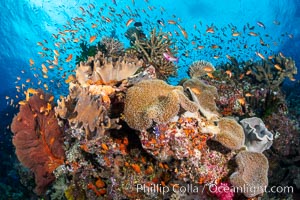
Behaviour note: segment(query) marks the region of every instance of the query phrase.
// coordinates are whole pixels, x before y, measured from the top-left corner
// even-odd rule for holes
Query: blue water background
[[[30,70],[29,63],[30,58],[34,60],[36,66],[40,66],[47,58],[42,58],[36,53],[42,50],[36,43],[46,39],[50,48],[55,49],[53,45],[55,40],[51,34],[57,34],[71,18],[82,17],[82,12],[79,7],[87,9],[90,4],[94,4],[98,12],[100,7],[105,7],[101,15],[108,16],[109,11],[108,7],[112,6],[117,12],[123,9],[127,11],[127,5],[131,9],[144,9],[149,16],[142,12],[134,20],[143,22],[143,28],[146,34],[154,27],[161,28],[166,32],[179,32],[176,45],[181,49],[178,53],[179,61],[178,65],[179,69],[178,77],[169,79],[170,83],[175,84],[182,78],[187,76],[187,68],[194,60],[205,59],[216,65],[227,61],[225,55],[235,56],[239,61],[251,59],[259,59],[254,52],[261,52],[265,55],[281,52],[286,56],[291,57],[296,60],[296,65],[300,67],[300,0],[230,0],[226,1],[222,0],[175,0],[149,0],[149,4],[142,0],[136,0],[134,6],[131,0],[116,0],[116,5],[110,0],[102,1],[58,0],[0,0],[0,76],[1,84],[0,91],[1,131],[0,135],[1,157],[1,180],[7,184],[11,180],[15,180],[17,176],[13,173],[8,176],[8,171],[12,169],[11,165],[14,161],[13,148],[11,144],[11,134],[7,128],[17,110],[9,105],[12,98],[15,104],[24,97],[22,89],[20,93],[16,91],[16,86],[23,84],[28,77],[32,83],[26,84],[26,88],[31,87],[37,88],[37,81],[32,74],[41,72]],[[100,36],[109,35],[115,29],[117,37],[128,47],[128,42],[124,36],[126,29],[125,23],[130,18],[126,16],[118,22],[114,21],[106,25],[101,32],[90,27],[91,23],[96,23],[96,16],[85,23],[86,29],[81,28],[79,32],[86,36],[87,42],[91,35],[96,33]],[[52,71],[48,80],[43,80],[49,87],[49,91],[56,95],[67,94],[67,87],[58,71]],[[158,19],[164,20],[166,25],[169,19],[180,21],[180,25],[187,31],[189,38],[188,41],[182,36],[178,27],[170,25],[163,27],[156,22]],[[245,26],[254,27],[254,31],[263,36],[264,42],[271,44],[270,48],[259,45],[259,37],[251,37],[246,34],[250,31],[242,32]],[[191,41],[197,36],[196,44],[208,46],[214,44],[220,45],[223,49],[213,50],[207,47],[202,51],[195,51]],[[66,52],[63,56],[67,57],[71,52],[74,56],[79,53],[78,44],[68,42]],[[213,37],[205,32],[208,26],[214,25],[218,30],[219,37]],[[238,37],[231,41],[231,30],[233,26],[246,37]],[[75,58],[71,62],[61,64],[68,74],[68,69],[75,69]],[[249,48],[245,49],[238,49],[237,46],[247,44]],[[257,25],[258,20],[264,23],[265,29]],[[219,59],[213,59],[213,55],[220,55]],[[281,22],[277,26],[274,21]],[[9,96],[9,101],[4,97]],[[299,80],[299,74],[295,77]],[[19,75],[20,81],[16,80]],[[48,57],[53,57],[53,53]],[[266,33],[270,36],[265,37]],[[188,57],[184,56],[189,53]]]

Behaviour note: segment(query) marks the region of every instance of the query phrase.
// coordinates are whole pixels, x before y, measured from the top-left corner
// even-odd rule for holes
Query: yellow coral
[[[169,85],[163,81],[154,79],[156,80],[145,80],[138,83],[132,87],[128,89],[127,94],[125,101],[125,105],[124,112],[125,120],[131,128],[139,130],[144,130],[151,127],[153,122],[160,123],[165,123],[178,114],[181,105],[185,110],[192,112],[197,112],[197,105],[191,101],[184,95],[182,86],[173,86]]]
[[[238,166],[238,170],[230,176],[230,183],[236,188],[243,188],[242,192],[246,197],[251,198],[263,193],[268,184],[268,177],[267,179],[269,165],[268,163],[268,159],[261,153],[245,151],[241,151],[236,157],[236,161]]]
[[[221,118],[219,122],[219,127],[220,131],[219,133],[215,135],[214,140],[218,141],[219,142],[224,146],[232,150],[236,150],[241,148],[244,144],[245,140],[245,137],[244,132],[242,126],[237,123],[234,119],[224,117],[226,118]]]

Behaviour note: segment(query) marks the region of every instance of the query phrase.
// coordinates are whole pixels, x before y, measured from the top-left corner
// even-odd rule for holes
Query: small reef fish
[[[73,55],[71,54],[67,57],[66,62],[70,62],[72,59]]]
[[[234,32],[233,31],[232,36],[236,37],[240,35],[240,33],[238,32]]]
[[[89,40],[90,43],[94,42],[97,36],[91,36]]]
[[[274,65],[275,69],[276,69],[280,71],[282,71],[282,69],[279,64],[276,64]]]
[[[176,58],[172,56],[167,53],[163,53],[163,57],[164,56],[166,60],[173,62],[176,62],[174,61],[178,62],[179,58]]]
[[[264,60],[265,60],[265,58],[261,53],[257,52],[255,52],[257,56]]]
[[[255,36],[254,37],[258,36],[258,34],[254,32],[250,31],[252,32],[249,32],[250,37],[251,36]]]
[[[188,39],[188,36],[186,31],[178,24],[179,29],[180,29],[183,36],[187,39]]]
[[[266,28],[264,24],[261,22],[259,21],[258,20],[257,25],[265,29]]]
[[[177,24],[177,22],[173,20],[168,20],[169,25],[170,24],[174,24],[173,25]]]
[[[206,33],[212,33],[213,34],[215,32],[213,27],[209,27],[206,29]]]
[[[126,23],[127,28],[134,20],[132,17],[131,19],[129,19]]]
[[[34,63],[33,59],[29,59],[30,66],[34,65]]]
[[[161,26],[165,26],[164,22],[161,20],[157,20],[157,23],[161,25]]]

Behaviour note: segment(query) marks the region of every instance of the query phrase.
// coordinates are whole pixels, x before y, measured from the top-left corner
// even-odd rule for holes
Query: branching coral
[[[136,38],[135,45],[141,52],[143,56],[143,58],[146,64],[152,65],[155,69],[157,74],[157,78],[162,79],[167,79],[169,76],[173,76],[177,74],[177,70],[174,64],[174,63],[171,62],[165,59],[163,54],[167,52],[168,50],[173,56],[175,53],[171,48],[173,45],[172,41],[166,37],[164,33],[160,31],[160,32],[157,33],[155,28],[151,31],[150,38],[148,39],[144,39],[138,40],[140,39]]]
[[[21,105],[19,114],[13,118],[11,129],[14,134],[13,143],[16,148],[16,153],[20,162],[34,172],[36,185],[35,192],[38,194],[42,194],[46,191],[47,187],[55,178],[52,173],[59,165],[63,164],[64,160],[63,138],[63,134],[59,126],[55,117],[55,114],[52,108],[53,104],[52,103],[53,97],[40,91],[38,93],[31,97],[25,105]]]
[[[246,196],[246,197],[251,198],[263,193],[268,184],[268,171],[269,167],[268,160],[262,153],[243,151],[236,156],[236,162],[238,166],[237,171],[230,176],[230,183]]]
[[[121,42],[114,38],[108,37],[103,37],[100,42],[100,43],[104,45],[106,50],[106,55],[109,56],[117,58],[121,55],[123,54],[124,48],[123,44]]]
[[[255,63],[249,66],[251,70],[251,75],[253,75],[257,81],[267,83],[268,87],[272,90],[277,90],[278,88],[283,82],[285,78],[289,78],[290,80],[294,80],[294,75],[298,74],[297,73],[297,68],[295,64],[295,61],[291,58],[287,58],[282,55],[277,55],[271,60],[264,60],[260,63]]]
[[[139,130],[144,130],[151,127],[153,122],[160,123],[165,123],[175,116],[179,113],[180,106],[186,110],[193,112],[197,112],[198,106],[192,102],[184,95],[182,86],[172,86],[167,84],[161,80],[146,80],[138,83],[132,87],[128,89],[127,94],[125,101],[125,106],[124,111],[125,119],[130,127]]]

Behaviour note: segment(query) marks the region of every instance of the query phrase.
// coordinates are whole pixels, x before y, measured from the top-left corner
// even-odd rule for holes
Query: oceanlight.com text
[[[213,193],[227,192],[231,191],[235,193],[277,193],[286,193],[286,194],[295,192],[293,186],[280,186],[262,187],[257,187],[246,185],[241,186],[243,187],[235,187],[226,185],[222,186],[218,186],[212,183],[208,183],[210,184],[206,184],[206,188],[207,186],[209,190],[212,194]]]

